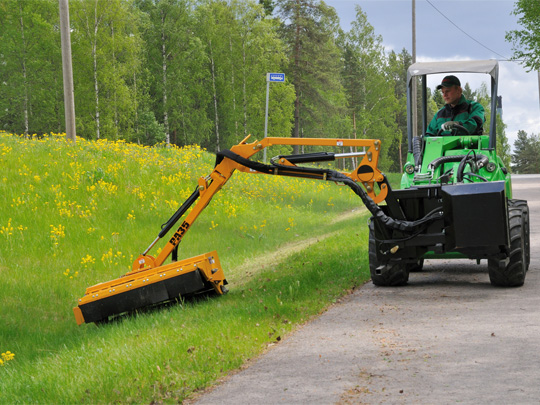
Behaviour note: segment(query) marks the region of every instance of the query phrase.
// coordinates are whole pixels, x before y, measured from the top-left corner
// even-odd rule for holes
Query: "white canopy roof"
[[[449,73],[480,73],[489,74],[496,80],[498,76],[498,61],[493,59],[488,60],[460,61],[432,62],[421,62],[413,64],[408,68],[408,81],[409,83],[412,77],[432,74]]]

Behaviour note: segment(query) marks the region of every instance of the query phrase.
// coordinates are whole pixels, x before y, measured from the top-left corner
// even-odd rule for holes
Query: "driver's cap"
[[[437,90],[439,90],[443,87],[450,87],[455,86],[453,85],[461,86],[461,84],[459,80],[456,76],[450,75],[445,77],[444,77],[440,85],[437,86]]]

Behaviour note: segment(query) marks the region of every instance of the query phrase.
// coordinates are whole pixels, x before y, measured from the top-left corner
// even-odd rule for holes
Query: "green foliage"
[[[539,136],[534,134],[528,135],[526,131],[520,130],[518,132],[517,139],[514,144],[514,152],[511,157],[512,163],[512,171],[521,174],[535,174],[540,173],[540,140]]]
[[[91,0],[82,0],[70,4],[70,20],[72,28],[71,38],[73,58],[77,132],[88,139],[130,139],[133,135],[137,105],[136,88],[134,83],[141,68],[141,39],[138,29],[137,15],[131,10],[129,2],[118,0],[99,2]]]
[[[474,98],[474,94],[471,88],[469,83],[467,81],[463,87],[463,94],[467,100],[471,100]],[[440,92],[435,92],[440,94],[443,94]],[[441,96],[442,99],[442,95]]]
[[[270,15],[273,13],[275,6],[274,2],[271,0],[259,0],[259,5],[260,3],[263,7],[266,15]]]
[[[511,168],[511,148],[506,135],[506,125],[503,121],[501,116],[497,115],[496,125],[497,137],[497,154],[503,162],[506,168]]]
[[[53,130],[60,130],[64,120],[62,77],[59,38],[55,30],[58,25],[58,3],[54,1],[28,0],[11,0],[0,2],[0,86],[1,90],[0,105],[0,127],[21,133],[30,134]]]
[[[436,109],[435,111],[438,111],[440,108],[444,107],[445,103],[441,92],[439,91],[433,91],[433,95],[432,100],[434,101]],[[474,98],[473,97],[472,93],[469,99],[468,97],[469,100]],[[468,83],[465,84],[468,85]]]
[[[256,138],[263,137],[266,97],[266,72],[286,72],[287,82],[270,84],[268,136],[280,136],[382,139],[381,169],[401,171],[407,149],[406,98],[406,72],[412,57],[407,51],[386,53],[378,36],[360,7],[349,31],[343,33],[334,9],[320,0],[233,0],[225,2],[214,0],[80,0],[70,4],[71,37],[74,73],[77,134],[86,139],[126,140],[151,145],[162,141],[179,146],[197,144],[213,151],[230,147],[251,134]],[[5,0],[0,3],[0,84],[3,96],[0,100],[0,129],[29,135],[60,131],[65,126],[57,0]],[[443,102],[436,91],[428,105],[428,116]]]
[[[294,85],[296,96],[294,103],[294,129],[292,133],[292,137],[317,137],[342,136],[341,130],[350,128],[350,121],[346,118],[345,111],[346,106],[342,85],[339,79],[340,66],[340,50],[335,42],[339,31],[339,21],[334,9],[327,6],[324,2],[309,0],[304,1],[284,0],[279,2],[280,15],[282,19],[281,35],[287,47],[288,64],[286,68],[287,75]],[[295,147],[295,153],[298,153],[298,147]]]
[[[396,122],[399,109],[394,86],[391,80],[391,76],[387,74],[387,60],[382,43],[382,38],[375,35],[373,27],[368,23],[367,17],[357,5],[357,14],[350,31],[342,36],[342,44],[344,56],[343,81],[354,125],[354,138],[380,139],[383,145],[391,145],[401,138]],[[391,165],[387,158],[389,147],[383,149],[381,156],[380,167],[386,170]]]
[[[149,111],[145,111],[141,113],[139,123],[139,129],[138,133],[140,137],[136,137],[138,142],[146,145],[154,145],[158,143],[166,142],[166,135],[163,126],[156,119],[153,112]]]
[[[396,172],[401,172],[407,155],[408,148],[407,115],[406,108],[407,86],[407,70],[412,62],[412,57],[405,48],[401,53],[397,54],[392,50],[388,56],[388,74],[394,84],[394,92],[397,102],[395,113],[396,129],[397,136],[394,142],[388,149],[388,157],[391,162],[390,170]]]
[[[497,114],[496,121],[497,145],[497,154],[501,159],[506,167],[509,168],[511,163],[510,146],[505,132],[506,128],[501,116]],[[491,110],[491,99],[488,93],[487,86],[484,82],[479,89],[471,93],[471,99],[481,103],[485,111],[485,116],[484,133],[488,135],[492,111]]]
[[[514,53],[513,58],[517,60],[522,60],[522,63],[531,70],[540,70],[540,3],[535,0],[517,0],[515,4],[514,14],[519,16],[518,22],[522,27],[522,29],[509,31],[506,35],[506,40],[512,43]]]

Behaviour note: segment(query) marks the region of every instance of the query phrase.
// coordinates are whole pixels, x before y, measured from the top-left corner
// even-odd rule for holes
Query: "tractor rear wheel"
[[[371,218],[369,225],[369,243],[368,247],[369,253],[369,265],[371,277],[373,284],[377,286],[401,286],[407,284],[409,276],[409,267],[403,263],[393,263],[391,262],[384,264],[378,261],[377,255],[374,225],[374,220]]]
[[[525,276],[527,269],[527,253],[528,245],[527,241],[529,237],[528,232],[528,213],[519,206],[509,203],[508,211],[509,215],[510,247],[509,256],[505,259],[501,260],[496,258],[488,259],[489,276],[492,285],[507,287],[515,287],[524,285]]]

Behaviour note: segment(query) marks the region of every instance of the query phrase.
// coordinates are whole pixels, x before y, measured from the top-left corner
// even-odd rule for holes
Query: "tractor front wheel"
[[[371,218],[369,225],[369,243],[368,247],[369,253],[369,265],[371,277],[373,284],[377,286],[401,286],[407,284],[409,277],[409,267],[403,263],[394,263],[390,262],[383,264],[378,260],[377,255],[374,225],[374,220]]]
[[[527,212],[519,206],[513,204],[509,204],[508,212],[509,216],[510,246],[509,256],[502,260],[494,258],[488,260],[489,277],[492,285],[506,287],[512,287],[523,286],[527,269],[527,260],[528,223]]]

